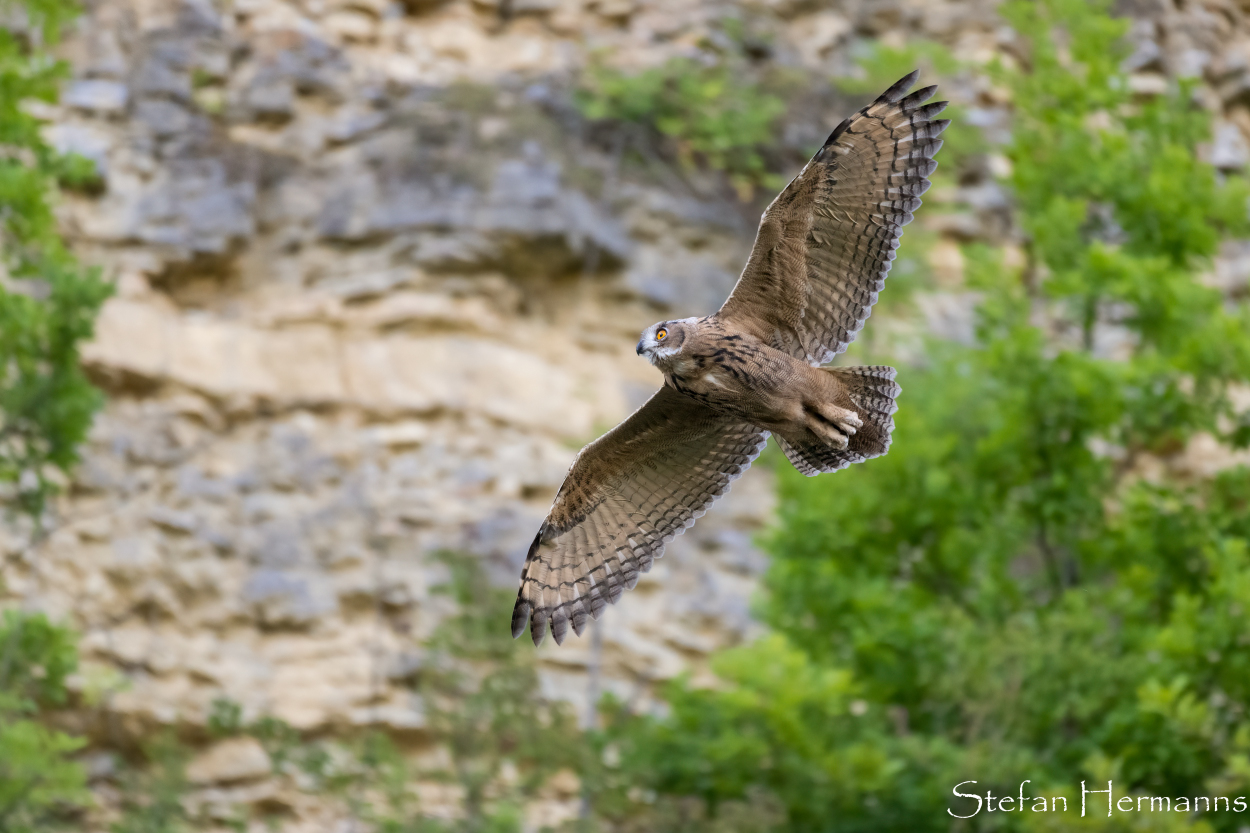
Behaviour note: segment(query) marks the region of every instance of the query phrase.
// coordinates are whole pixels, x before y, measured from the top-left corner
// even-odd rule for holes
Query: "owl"
[[[919,75],[913,71],[835,129],[818,152],[763,213],[752,252],[732,293],[719,310],[706,317],[663,321],[644,330],[635,350],[663,372],[664,384],[640,409],[579,453],[529,549],[512,618],[512,636],[521,636],[528,622],[534,644],[540,645],[549,629],[559,645],[571,627],[578,635],[662,556],[666,543],[689,527],[748,469],[772,434],[791,464],[806,476],[833,471],[887,453],[899,389],[890,366],[822,367],[852,343],[881,292],[902,233],[928,188],[946,121],[935,119],[947,102],[927,103],[936,86],[906,94]]]

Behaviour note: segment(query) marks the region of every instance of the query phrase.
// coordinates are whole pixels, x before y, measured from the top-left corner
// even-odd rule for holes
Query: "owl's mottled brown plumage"
[[[579,453],[527,555],[512,621],[513,636],[520,636],[528,622],[536,646],[549,630],[560,644],[571,625],[578,634],[662,555],[665,544],[690,526],[751,465],[772,433],[793,465],[807,476],[833,471],[887,452],[899,390],[891,367],[819,367],[848,347],[863,325],[884,284],[901,233],[927,189],[946,120],[934,120],[946,102],[925,105],[935,86],[905,95],[919,73],[911,73],[834,130],[822,148],[764,213],[752,253],[737,285],[719,312],[705,318],[662,322],[645,331],[637,349],[664,373],[665,385],[633,415]]]

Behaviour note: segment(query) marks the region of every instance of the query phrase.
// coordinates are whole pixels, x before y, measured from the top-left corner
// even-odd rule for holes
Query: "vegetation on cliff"
[[[84,746],[84,741],[48,726],[38,716],[67,702],[66,679],[77,666],[76,634],[50,623],[42,614],[25,614],[7,610],[0,618],[0,830],[4,833],[31,833],[55,830],[68,825],[72,811],[87,799],[85,770],[72,756]]]
[[[19,512],[39,522],[47,496],[53,489],[53,469],[65,474],[77,459],[77,451],[102,400],[78,367],[78,344],[90,335],[93,320],[110,289],[97,275],[78,266],[58,235],[51,202],[57,184],[82,185],[91,182],[95,169],[87,160],[57,154],[40,135],[41,121],[30,113],[31,103],[55,101],[67,66],[50,59],[47,49],[77,10],[65,0],[32,0],[20,4],[0,3],[5,25],[0,28],[0,503],[6,524]],[[0,832],[21,833],[56,829],[87,796],[85,770],[72,758],[84,741],[48,726],[38,715],[67,702],[66,678],[77,666],[76,635],[37,614],[6,610],[0,617]]]
[[[6,25],[0,28],[0,193],[0,490],[0,502],[38,518],[54,485],[54,472],[67,473],[77,459],[77,449],[103,399],[81,372],[77,346],[90,337],[95,316],[111,289],[94,271],[82,269],[59,236],[51,204],[56,185],[85,186],[95,178],[94,164],[81,157],[56,153],[41,134],[42,122],[31,113],[31,103],[55,102],[68,65],[50,59],[48,49],[78,9],[68,0],[28,0],[0,3]]]
[[[635,72],[622,71],[600,63],[593,63],[585,73],[575,99],[585,118],[609,123],[618,137],[632,141],[635,150],[646,149],[649,139],[662,139],[667,149],[687,171],[700,164],[725,175],[743,200],[749,200],[758,188],[777,191],[788,181],[776,171],[775,160],[770,159],[787,106],[786,96],[793,88],[795,79],[786,73],[758,65],[751,57],[753,44],[735,19],[725,21],[717,43],[705,43],[699,57],[678,56],[658,66]]]

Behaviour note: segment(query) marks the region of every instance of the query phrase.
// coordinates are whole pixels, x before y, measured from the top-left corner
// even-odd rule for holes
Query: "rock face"
[[[637,173],[592,137],[566,101],[571,78],[601,49],[623,66],[648,66],[687,50],[727,15],[744,15],[767,35],[772,60],[815,74],[846,75],[863,41],[936,37],[976,61],[1010,50],[987,0],[766,0],[747,6],[691,0],[235,0],[97,0],[64,48],[75,70],[48,129],[54,143],[95,160],[105,188],[63,202],[63,225],[84,258],[118,281],[85,360],[111,397],[49,539],[34,548],[20,528],[0,531],[4,593],[69,620],[81,631],[85,685],[103,686],[110,731],[138,739],[159,726],[203,727],[214,698],[231,697],[250,715],[273,714],[311,732],[375,726],[403,733],[422,729],[423,711],[403,682],[419,659],[413,652],[447,610],[431,589],[446,577],[431,553],[452,548],[479,557],[492,581],[514,588],[524,551],[578,447],[641,404],[660,379],[631,349],[641,328],[660,318],[709,313],[727,293],[749,249],[757,213],[723,193]],[[588,636],[540,650],[546,693],[586,706],[590,665],[602,666],[598,687],[632,698],[753,633],[749,603],[765,561],[751,540],[773,513],[771,474],[758,466],[601,621],[602,658]],[[1226,169],[1246,164],[1250,109],[1250,27],[1239,4],[1135,0],[1121,5],[1134,17],[1133,84],[1144,96],[1160,90],[1166,75],[1202,75],[1209,106],[1223,110],[1211,159]],[[959,193],[932,196],[970,207],[968,213],[920,218],[945,237],[929,255],[941,287],[926,307],[933,327],[959,339],[970,329],[956,239],[1003,237],[1010,228],[990,163],[961,177]],[[264,776],[264,751],[229,740],[194,760],[191,779],[206,786]],[[990,136],[1006,122],[992,89],[959,91]],[[786,131],[800,148],[841,120],[849,101]],[[1246,282],[1240,250],[1220,265],[1221,280]]]
[[[53,142],[96,161],[103,192],[64,200],[64,226],[85,259],[118,281],[84,360],[111,396],[51,537],[33,549],[18,530],[5,531],[5,590],[80,627],[86,669],[125,677],[107,700],[112,731],[139,738],[158,726],[203,727],[212,700],[223,696],[312,732],[378,725],[411,732],[424,724],[402,670],[447,609],[430,591],[446,578],[430,553],[453,549],[481,558],[492,581],[514,587],[525,549],[578,447],[643,402],[660,378],[631,351],[639,330],[659,317],[710,311],[727,292],[751,241],[752,222],[732,198],[669,190],[620,172],[620,161],[591,140],[568,100],[570,75],[596,43],[638,50],[655,38],[630,23],[636,18],[699,31],[720,13],[697,4],[660,13],[630,4],[513,4],[511,17],[486,3],[243,3],[229,9],[197,0],[109,1],[93,6],[65,47],[76,73],[48,127]],[[761,467],[697,527],[603,624],[603,688],[634,696],[750,633],[749,599],[763,561],[750,539],[772,512],[770,475]],[[589,639],[542,652],[547,693],[586,706]]]
[[[196,785],[219,784],[253,780],[268,777],[272,772],[272,762],[258,741],[250,737],[239,737],[220,741],[196,756],[186,767],[186,774],[189,781]]]

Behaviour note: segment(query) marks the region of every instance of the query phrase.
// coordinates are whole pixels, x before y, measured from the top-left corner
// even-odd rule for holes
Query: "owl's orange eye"
[[[656,333],[656,338],[657,342],[662,341],[667,337],[667,330],[661,327]]]

